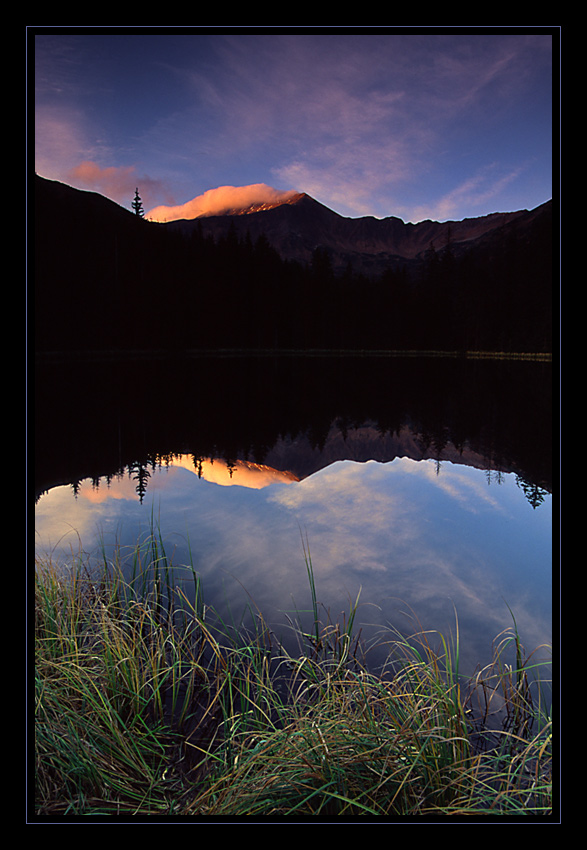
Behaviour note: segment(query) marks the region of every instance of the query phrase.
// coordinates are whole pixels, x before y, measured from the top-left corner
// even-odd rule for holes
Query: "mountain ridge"
[[[552,202],[533,210],[448,223],[405,224],[400,220],[346,219],[306,195],[296,202],[257,212],[164,223],[149,222],[103,196],[37,177],[34,182],[34,298],[35,344],[39,351],[82,350],[164,350],[219,349],[244,350],[418,350],[544,352],[552,351]]]
[[[239,236],[249,235],[253,242],[263,235],[283,259],[310,262],[317,247],[329,252],[334,270],[341,272],[350,262],[356,271],[379,274],[388,266],[419,263],[430,249],[440,251],[448,245],[458,254],[462,254],[478,240],[485,240],[496,232],[515,224],[522,230],[540,216],[552,214],[552,199],[536,207],[507,212],[493,212],[482,216],[439,222],[430,218],[413,224],[393,215],[382,218],[371,216],[345,217],[321,203],[304,191],[276,202],[256,203],[244,208],[233,208],[218,214],[203,213],[195,218],[156,223],[165,228],[179,231],[188,236],[196,229],[215,239],[226,235],[233,227]],[[65,200],[71,205],[84,205],[105,212],[110,211],[114,216],[136,218],[134,213],[97,192],[77,189],[61,182],[35,175],[35,191],[51,192],[60,202]]]
[[[356,271],[367,273],[380,273],[386,267],[421,262],[426,252],[431,249],[439,251],[449,244],[454,251],[461,254],[476,241],[514,223],[529,224],[550,207],[552,202],[548,201],[533,210],[526,209],[509,212],[494,212],[483,216],[440,222],[428,219],[414,224],[393,216],[380,219],[370,216],[354,218],[342,216],[305,193],[300,193],[294,197],[268,207],[238,211],[167,222],[165,226],[189,235],[195,229],[201,229],[203,234],[218,239],[234,229],[240,237],[248,234],[253,241],[263,235],[283,259],[309,263],[316,248],[322,248],[329,253],[334,270],[341,271],[350,263]]]

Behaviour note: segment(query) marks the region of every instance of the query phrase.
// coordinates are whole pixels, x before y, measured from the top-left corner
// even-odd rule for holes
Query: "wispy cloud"
[[[46,106],[36,108],[35,123],[35,168],[41,175],[56,179],[63,176],[73,162],[78,162],[95,154],[88,142],[83,112],[79,109],[67,106]]]
[[[518,175],[514,169],[491,184],[487,175],[472,176],[434,204],[410,209],[405,204],[411,187],[428,179],[431,187],[446,161],[446,152],[459,142],[467,146],[466,138],[492,118],[492,111],[506,110],[519,97],[528,75],[528,42],[517,40],[463,39],[442,36],[388,40],[361,36],[332,41],[307,37],[255,42],[256,63],[247,61],[247,38],[224,43],[224,77],[220,77],[213,98],[208,92],[208,102],[219,108],[238,132],[228,143],[245,147],[276,139],[272,172],[281,183],[310,194],[349,215],[404,213],[409,220],[458,216],[464,204],[481,204],[495,196]],[[479,147],[478,142],[468,144],[472,150]]]
[[[442,197],[425,206],[418,206],[411,209],[410,220],[419,221],[426,219],[444,221],[459,217],[462,208],[478,209],[486,213],[493,198],[497,199],[509,185],[516,181],[524,171],[523,165],[505,173],[500,174],[497,165],[491,165],[464,181]]]
[[[534,125],[541,140],[548,131],[550,37],[445,35],[406,35],[221,34],[209,37],[150,38],[141,74],[135,64],[145,41],[63,36],[46,43],[38,62],[37,171],[61,180],[73,174],[97,191],[119,192],[114,199],[127,202],[130,181],[138,179],[146,208],[181,204],[216,187],[267,184],[306,192],[345,215],[398,215],[405,219],[465,217],[472,204],[499,203],[500,192],[511,189],[525,158],[530,160]],[[549,177],[531,175],[540,187]],[[496,162],[495,177],[483,171]]]

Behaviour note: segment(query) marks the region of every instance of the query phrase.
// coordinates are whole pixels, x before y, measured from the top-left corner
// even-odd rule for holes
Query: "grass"
[[[173,568],[158,534],[151,534],[126,557],[119,551],[112,562],[104,561],[98,575],[74,557],[67,575],[48,559],[37,563],[35,579],[35,817],[96,816],[153,817],[312,818],[550,816],[552,812],[552,745],[550,710],[542,697],[543,667],[524,651],[515,624],[496,639],[492,662],[467,681],[459,673],[459,634],[452,641],[430,633],[386,634],[390,658],[386,670],[375,676],[360,658],[361,641],[353,632],[358,598],[342,622],[333,622],[319,602],[309,550],[304,550],[311,599],[310,612],[296,612],[292,625],[300,642],[297,653],[285,652],[259,613],[252,611],[253,626],[244,631],[226,624],[206,606],[198,579],[191,568]],[[183,591],[185,578],[196,584],[196,595]],[[304,613],[309,613],[311,628],[301,627]],[[495,723],[494,706],[498,705],[500,723]]]

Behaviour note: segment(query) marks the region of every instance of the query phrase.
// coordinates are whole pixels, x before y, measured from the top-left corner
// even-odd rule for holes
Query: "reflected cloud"
[[[504,509],[500,502],[488,491],[487,482],[481,481],[477,470],[473,476],[466,467],[459,467],[443,461],[440,471],[436,469],[436,465],[432,462],[416,462],[406,459],[400,459],[402,471],[408,474],[416,474],[423,475],[446,494],[459,501],[464,509],[476,513],[479,509],[479,502],[500,511]]]
[[[137,496],[136,491],[136,484],[129,476],[116,478],[115,484],[104,484],[100,486],[94,486],[88,479],[82,482],[77,493],[77,498],[85,500],[90,503],[96,505],[107,502],[111,500],[129,500],[136,501]]]
[[[169,466],[153,470],[148,498],[143,505],[137,501],[133,480],[127,477],[95,489],[90,481],[83,482],[75,499],[70,487],[56,487],[38,501],[36,523],[39,549],[77,547],[79,538],[87,550],[105,540],[130,546],[148,531],[154,510],[160,531],[174,553],[173,563],[188,564],[192,558],[211,606],[228,604],[237,616],[251,599],[276,628],[284,625],[287,611],[307,608],[308,588],[302,541],[309,544],[319,600],[338,617],[361,592],[360,627],[416,629],[405,613],[412,610],[423,627],[448,633],[455,625],[455,608],[463,638],[463,657],[472,669],[500,631],[512,625],[506,602],[510,605],[530,649],[550,638],[550,513],[535,513],[511,474],[490,493],[484,470],[443,464],[439,472],[435,462],[399,458],[390,463],[339,461],[298,482],[293,475],[257,464],[206,459],[194,462],[193,456],[179,454]]]
[[[317,579],[325,599],[341,599],[340,588],[346,587],[351,597],[363,585],[363,597],[381,608],[379,616],[372,607],[368,615],[381,618],[382,623],[393,622],[407,605],[415,611],[426,628],[450,628],[454,623],[454,609],[468,634],[483,628],[485,640],[490,643],[500,630],[511,625],[505,599],[526,628],[529,643],[540,643],[549,632],[548,601],[550,594],[549,522],[537,520],[511,474],[491,491],[484,471],[444,464],[439,471],[434,461],[414,461],[403,457],[387,464],[340,462],[287,490],[277,489],[268,498],[291,512],[309,542]],[[529,587],[534,581],[541,588],[540,615],[530,613],[538,601]],[[531,519],[534,537],[520,549],[520,535],[529,531],[523,527]]]
[[[406,458],[397,458],[392,463],[342,461],[333,464],[320,472],[301,482],[300,486],[286,491],[277,491],[271,498],[292,509],[309,508],[321,508],[328,513],[330,525],[345,525],[349,523],[360,522],[371,527],[382,522],[405,519],[405,513],[409,506],[401,480],[402,476],[415,476],[426,481],[459,503],[464,510],[476,513],[483,504],[500,512],[505,509],[498,499],[490,493],[486,481],[481,480],[481,471],[444,463],[439,471],[434,461],[417,461]],[[335,521],[335,514],[340,517]],[[367,507],[366,515],[362,514]]]
[[[90,482],[84,482],[76,500],[71,486],[60,486],[53,488],[39,500],[35,513],[36,554],[42,557],[56,554],[58,558],[62,555],[66,557],[72,552],[77,552],[81,549],[94,546],[96,524],[105,513],[111,513],[112,498],[126,498],[114,495],[116,488],[111,492],[106,490],[96,502],[90,498],[99,492],[92,489]],[[129,498],[137,499],[134,492]]]

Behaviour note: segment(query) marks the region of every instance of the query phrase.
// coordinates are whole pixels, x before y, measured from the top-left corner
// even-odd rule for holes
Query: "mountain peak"
[[[245,206],[237,206],[224,210],[219,214],[228,216],[235,216],[246,215],[271,210],[284,205],[293,205],[298,203],[309,196],[304,193],[296,193],[286,197],[273,200],[254,202]],[[204,212],[195,218],[203,218],[218,214],[217,212]]]
[[[401,267],[411,263],[420,263],[429,249],[441,250],[450,242],[454,252],[462,252],[481,239],[487,239],[505,226],[521,225],[531,222],[543,210],[497,213],[477,218],[448,222],[424,221],[417,224],[407,224],[397,217],[378,219],[373,217],[345,218],[304,192],[292,192],[274,197],[248,199],[247,203],[231,203],[220,212],[200,214],[195,218],[205,233],[217,238],[234,226],[239,233],[247,233],[254,240],[263,234],[283,259],[310,263],[317,247],[325,249],[329,253],[334,271],[342,271],[351,263],[354,269],[369,275],[378,274],[389,267]],[[195,221],[177,221],[170,224],[189,232]]]

